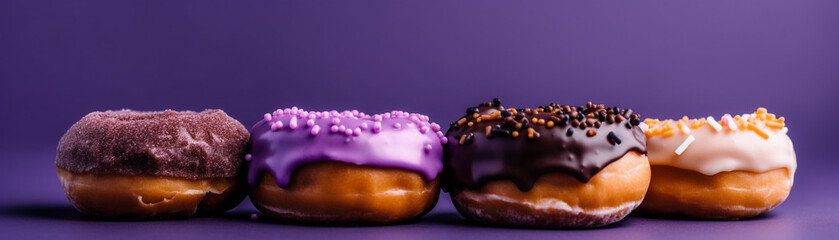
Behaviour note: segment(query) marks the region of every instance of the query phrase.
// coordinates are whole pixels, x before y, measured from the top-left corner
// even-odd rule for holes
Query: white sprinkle
[[[685,134],[690,134],[690,130],[691,131],[686,125],[687,124],[682,124],[681,128],[679,129]]]
[[[735,120],[730,118],[730,119],[727,124],[730,130],[732,131],[736,131],[738,130],[737,123],[734,121]]]
[[[781,134],[787,134],[788,130],[788,129],[787,127],[783,127],[780,131]]]
[[[649,126],[646,124],[642,122],[637,126],[641,129],[641,130],[645,132],[649,130]]]
[[[686,149],[695,139],[692,135],[689,135],[680,145],[675,151],[675,152],[677,155],[681,155]]]
[[[722,131],[722,127],[712,116],[708,116],[706,119],[706,120],[711,127],[718,132]]]
[[[749,117],[750,119],[750,114],[742,114],[741,117],[742,120],[747,121],[748,121]]]

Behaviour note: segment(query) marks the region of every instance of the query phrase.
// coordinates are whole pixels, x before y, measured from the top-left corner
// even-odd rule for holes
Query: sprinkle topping
[[[678,129],[683,134],[688,135],[692,129],[698,129],[707,125],[718,133],[723,133],[723,125],[727,126],[728,132],[734,132],[751,131],[765,139],[770,139],[770,133],[775,133],[786,134],[785,128],[785,120],[783,117],[777,118],[774,114],[768,113],[765,108],[759,108],[753,113],[734,116],[727,114],[723,115],[718,122],[713,116],[709,116],[704,119],[689,119],[686,116],[679,120],[669,120],[647,119],[643,122],[651,127],[644,131],[647,136],[656,136],[669,137],[675,134],[674,129]]]
[[[677,155],[681,155],[687,148],[695,139],[692,135],[688,135],[688,137],[676,148],[675,152]]]
[[[268,123],[272,131],[295,130],[302,128],[307,129],[312,136],[316,136],[320,133],[322,128],[328,128],[330,134],[341,134],[351,137],[355,137],[360,136],[368,131],[374,134],[382,132],[382,126],[381,122],[385,119],[405,119],[411,121],[406,125],[416,126],[416,130],[423,134],[431,131],[443,143],[448,142],[437,123],[429,122],[429,117],[421,114],[398,111],[393,111],[381,114],[369,115],[357,110],[339,112],[335,110],[329,111],[307,111],[293,106],[292,108],[278,109],[274,112],[265,114],[263,120]],[[362,123],[356,127],[350,128],[343,124],[342,119],[366,120],[371,121]],[[405,128],[405,125],[398,123],[394,123],[392,128],[399,129]],[[284,122],[280,119],[287,119],[288,123],[286,128]],[[299,121],[305,120],[305,124]]]
[[[602,103],[598,105],[588,102],[583,106],[576,107],[568,105],[551,104],[533,109],[529,108],[521,109],[502,107],[500,99],[495,98],[493,101],[480,104],[476,107],[470,107],[466,109],[466,115],[451,124],[453,130],[464,133],[479,132],[490,138],[498,137],[503,138],[509,137],[516,138],[523,136],[531,140],[538,140],[542,135],[542,130],[556,127],[567,128],[566,136],[571,137],[575,131],[571,128],[579,128],[589,137],[596,137],[598,129],[607,124],[623,124],[629,129],[642,123],[639,115],[633,113],[631,109],[623,109],[616,107],[605,107]],[[465,134],[460,134],[460,138],[456,138],[460,144],[468,144],[472,141],[461,139]]]

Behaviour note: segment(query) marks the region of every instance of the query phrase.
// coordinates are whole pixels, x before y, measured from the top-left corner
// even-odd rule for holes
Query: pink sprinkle
[[[310,127],[314,126],[315,122],[314,119],[309,119],[310,120],[307,120],[306,124],[308,124],[306,125]]]
[[[311,131],[311,135],[316,135],[318,134],[320,130],[320,126],[316,125],[312,127]],[[310,121],[312,121],[311,119]]]
[[[337,125],[333,125],[332,127],[331,125],[330,131],[333,133],[335,133],[339,131],[339,127]]]
[[[377,122],[381,122],[382,120],[382,116],[377,114],[378,115],[374,115],[373,118],[373,120]]]
[[[343,132],[347,129],[344,125],[340,125],[339,127],[339,131]]]
[[[358,116],[359,115],[359,111],[357,110],[352,110],[351,112],[353,116]]]
[[[250,161],[252,160],[252,155],[250,154],[246,154],[245,156],[245,160]]]
[[[425,126],[423,126],[420,128],[420,132],[424,134],[429,131],[429,127]]]
[[[424,151],[427,153],[431,151],[432,150],[432,146],[428,144],[427,143],[424,147]]]
[[[310,113],[308,116],[309,119],[314,119],[318,116],[314,113]]]
[[[345,129],[344,133],[348,136],[353,134],[353,130],[351,129]]]
[[[382,127],[381,124],[381,122],[375,122],[372,129],[373,132],[376,133],[380,132]]]
[[[442,139],[446,137],[445,136],[441,131],[437,131],[436,133],[437,137]]]
[[[332,120],[332,124],[336,124],[336,125],[340,123],[340,119],[336,117],[337,118],[333,118]]]
[[[393,126],[394,128],[399,129],[401,128],[401,124],[399,123],[394,123]]]
[[[419,123],[420,121],[420,119],[416,116],[412,116],[408,119],[411,121],[415,123]]]
[[[384,118],[382,119],[387,119],[391,118],[391,113],[384,113],[382,117]]]
[[[284,125],[283,122],[278,120],[279,121],[275,122],[271,125],[271,129],[275,131],[282,129]]]
[[[361,134],[361,129],[359,128],[355,128],[353,131],[353,135],[356,136],[362,135]]]
[[[442,144],[446,144],[448,142],[448,138],[442,138],[441,141]]]
[[[367,123],[363,123],[358,127],[362,130],[366,130],[368,127]]]
[[[272,119],[272,115],[270,113],[266,113],[264,116],[264,120],[267,122],[271,121]]]
[[[258,214],[256,213],[252,213],[250,217],[252,221],[253,220],[257,220],[258,218]]]
[[[289,128],[293,130],[297,128],[298,124],[297,121],[297,117],[295,116],[293,116],[290,121],[289,124]]]
[[[440,131],[441,129],[440,125],[436,123],[431,123],[431,130],[437,132],[435,131]]]

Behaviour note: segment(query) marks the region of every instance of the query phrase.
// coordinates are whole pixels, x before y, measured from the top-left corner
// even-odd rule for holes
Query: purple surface
[[[839,222],[837,165],[834,154],[835,122],[839,115],[831,106],[839,101],[839,15],[839,0],[765,1],[725,0],[695,1],[579,1],[564,3],[556,1],[267,1],[263,3],[208,1],[0,1],[0,158],[4,164],[0,171],[0,238],[181,237],[219,238],[245,236],[263,237],[452,238],[572,237],[673,238],[677,236],[780,239],[835,238]],[[73,211],[63,197],[54,172],[54,148],[61,135],[73,123],[90,111],[127,108],[142,110],[221,108],[245,124],[258,121],[265,112],[292,105],[313,109],[358,109],[369,113],[398,109],[430,115],[432,121],[446,123],[462,115],[463,108],[500,96],[508,106],[533,106],[555,101],[564,104],[583,104],[586,100],[629,107],[646,117],[703,116],[750,112],[760,105],[787,118],[800,165],[789,201],[764,218],[738,222],[673,221],[632,217],[611,228],[586,231],[549,231],[488,228],[463,224],[445,198],[433,213],[415,224],[366,228],[328,228],[247,221],[252,208],[246,203],[227,218],[205,218],[180,221],[127,223],[86,221]]]

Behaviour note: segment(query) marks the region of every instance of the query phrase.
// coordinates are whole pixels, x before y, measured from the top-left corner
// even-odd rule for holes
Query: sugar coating
[[[149,112],[122,110],[90,113],[74,124],[59,141],[57,152],[56,166],[75,173],[142,175],[177,177],[193,179],[236,176],[244,161],[249,134],[244,126],[221,110],[206,110],[199,113],[188,111],[181,112],[169,110],[158,112]]]

